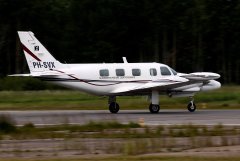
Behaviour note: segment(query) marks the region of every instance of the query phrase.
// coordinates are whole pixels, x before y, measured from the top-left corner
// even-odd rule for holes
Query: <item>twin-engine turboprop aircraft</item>
[[[194,104],[193,97],[196,92],[212,90],[215,89],[220,88],[221,84],[213,79],[220,78],[219,74],[207,72],[199,72],[187,74],[178,73],[165,64],[155,63],[128,63],[125,57],[123,57],[123,63],[113,63],[91,64],[62,64],[53,57],[48,51],[37,39],[31,31],[19,31],[18,33],[30,71],[30,74],[21,74],[9,75],[12,76],[28,76],[40,79],[44,81],[55,83],[59,85],[97,95],[109,96],[109,109],[111,113],[117,113],[119,110],[119,106],[116,100],[116,96],[129,95],[146,95],[150,96],[151,103],[150,104],[149,109],[151,113],[158,113],[160,109],[159,102],[159,94],[165,94],[171,97],[190,97],[191,100],[187,107],[190,112],[194,112],[196,109],[196,105]]]

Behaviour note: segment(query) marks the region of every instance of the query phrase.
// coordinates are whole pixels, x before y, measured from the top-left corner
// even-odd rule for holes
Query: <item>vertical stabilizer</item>
[[[32,32],[28,31],[18,31],[18,33],[21,43],[22,48],[23,48],[26,59],[31,73],[34,72],[38,72],[47,71],[51,69],[60,68],[62,64],[53,57],[49,52],[37,39]]]

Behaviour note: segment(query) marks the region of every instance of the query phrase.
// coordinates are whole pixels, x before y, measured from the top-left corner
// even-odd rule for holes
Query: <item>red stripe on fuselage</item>
[[[38,61],[42,61],[34,54],[23,44],[21,44],[24,51],[25,51],[31,56]]]

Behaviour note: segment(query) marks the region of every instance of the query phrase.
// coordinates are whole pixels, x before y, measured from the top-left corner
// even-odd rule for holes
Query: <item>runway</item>
[[[240,125],[240,110],[198,110],[193,113],[191,113],[185,110],[162,110],[157,114],[152,114],[147,110],[122,110],[116,114],[112,114],[107,110],[57,110],[53,111],[0,111],[1,115],[7,115],[13,119],[17,125],[23,125],[30,122],[36,125],[44,125],[69,124],[85,124],[91,121],[100,122],[113,121],[117,121],[121,123],[126,123],[133,122],[137,123],[141,120],[147,125],[175,125],[184,124],[207,125],[214,125],[218,124],[229,125]]]

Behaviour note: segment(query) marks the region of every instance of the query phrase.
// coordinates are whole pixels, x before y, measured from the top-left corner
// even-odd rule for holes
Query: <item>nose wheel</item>
[[[190,101],[187,107],[189,111],[190,112],[194,112],[196,110],[196,106],[194,102],[195,101]]]

